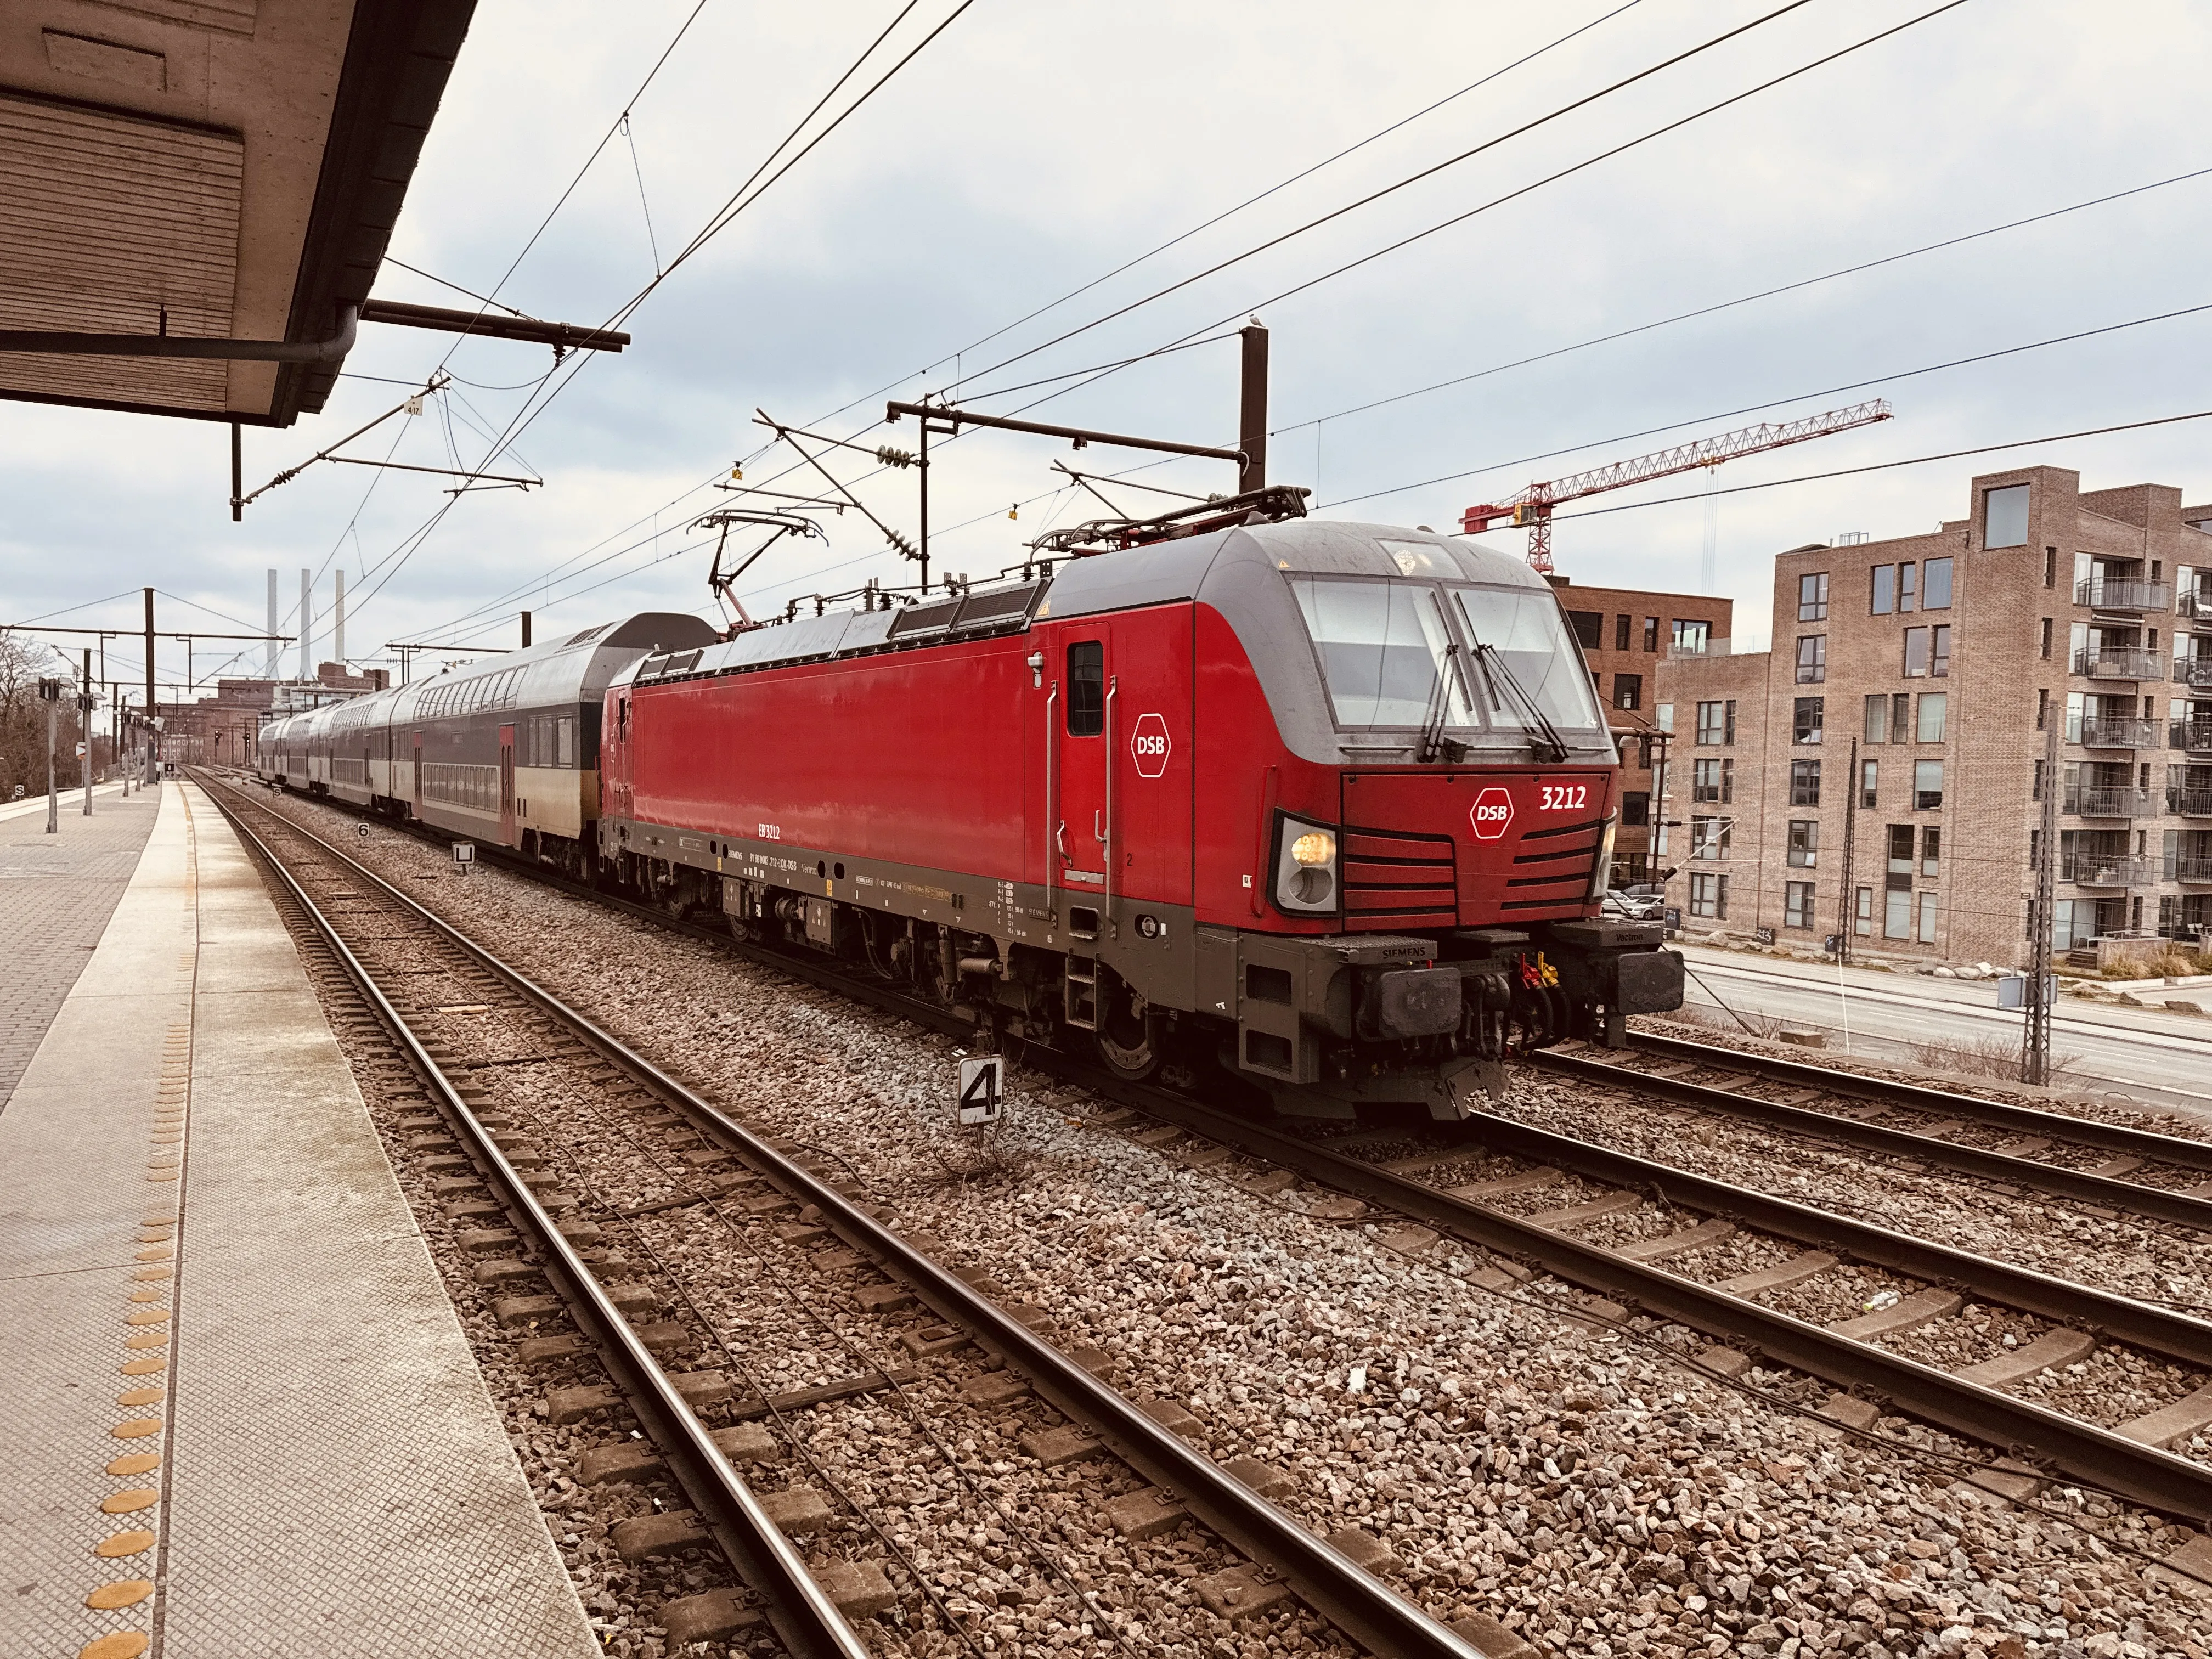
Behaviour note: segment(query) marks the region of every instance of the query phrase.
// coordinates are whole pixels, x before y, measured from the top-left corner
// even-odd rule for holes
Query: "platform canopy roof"
[[[0,330],[331,344],[320,362],[0,351],[0,398],[281,427],[321,409],[340,368],[352,314],[367,299],[474,9],[474,0],[5,0],[0,6]]]

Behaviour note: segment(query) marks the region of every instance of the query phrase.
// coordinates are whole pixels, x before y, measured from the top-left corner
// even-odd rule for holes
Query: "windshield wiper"
[[[1528,736],[1534,758],[1540,764],[1557,764],[1567,760],[1570,750],[1559,732],[1510,670],[1496,647],[1479,642],[1474,649],[1494,700],[1504,702],[1498,695],[1500,678],[1511,695],[1511,699],[1537,728]]]
[[[1446,646],[1431,691],[1416,753],[1417,763],[1428,763],[1441,759],[1455,765],[1464,760],[1468,751],[1466,744],[1443,736],[1449,703],[1447,675],[1452,672],[1452,660],[1460,648],[1455,640]]]

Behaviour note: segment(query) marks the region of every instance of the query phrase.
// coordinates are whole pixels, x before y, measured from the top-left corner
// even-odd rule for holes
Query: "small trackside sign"
[[[1163,776],[1171,751],[1171,739],[1164,717],[1155,712],[1140,715],[1133,728],[1130,742],[1132,757],[1139,775],[1150,779]]]
[[[958,1121],[962,1126],[978,1126],[998,1122],[1003,1112],[1004,1058],[999,1054],[963,1059],[959,1064]]]
[[[1474,834],[1478,840],[1489,841],[1501,838],[1510,827],[1515,811],[1510,791],[1500,786],[1490,786],[1481,790],[1472,806],[1470,815]]]

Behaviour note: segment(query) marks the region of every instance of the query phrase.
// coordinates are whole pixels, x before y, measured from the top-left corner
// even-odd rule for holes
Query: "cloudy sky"
[[[543,477],[545,488],[448,496],[426,475],[320,465],[229,520],[223,427],[0,404],[0,617],[134,623],[140,585],[161,588],[164,626],[261,617],[265,568],[279,568],[289,615],[302,566],[316,569],[319,612],[344,570],[353,662],[386,661],[385,641],[510,645],[526,607],[545,635],[643,607],[702,611],[717,480],[803,490],[819,482],[753,422],[756,409],[837,435],[910,447],[914,425],[878,428],[884,396],[957,391],[987,410],[1224,445],[1235,438],[1236,343],[1207,343],[1114,373],[981,395],[1133,357],[1259,314],[1273,331],[1273,478],[1311,486],[1322,516],[1453,527],[1467,503],[1699,435],[1886,395],[1893,421],[1721,469],[1723,487],[2185,412],[2212,405],[2212,310],[1898,380],[1907,372],[2212,303],[2212,173],[2201,110],[2212,75],[2212,10],[2179,0],[1970,0],[1917,22],[1938,0],[1811,0],[1733,40],[1155,300],[1148,296],[1774,9],[1782,0],[1594,0],[1538,8],[1493,0],[1024,5],[975,0],[878,93],[658,287],[628,321],[635,345],[548,374],[544,349],[368,327],[325,414],[246,439],[249,488],[391,406],[443,363],[456,384],[348,451],[424,465],[477,465],[518,416],[527,419],[489,471]],[[617,13],[578,0],[483,0],[391,249],[395,258],[539,316],[597,324],[649,284],[894,17],[899,0],[823,7],[634,0]],[[2212,420],[1701,501],[1702,473],[1593,501],[1694,499],[1558,524],[1558,568],[1578,581],[1698,589],[1708,550],[1746,637],[1765,635],[1771,555],[1844,530],[1906,534],[1964,514],[1970,473],[2033,460],[2078,468],[2092,488],[2152,478],[2212,499]],[[962,438],[932,471],[937,565],[979,575],[1020,561],[1024,538],[1091,514],[1049,463],[1121,471],[1152,458],[987,434]],[[856,512],[769,550],[738,589],[751,611],[911,571]],[[886,523],[913,532],[915,478],[846,452],[832,464]],[[954,11],[961,0],[917,0],[809,136]],[[1561,179],[1550,176],[1902,23],[1902,31]],[[1232,487],[1224,464],[1179,459],[1133,476],[1197,493]],[[453,306],[453,291],[387,264],[379,295]],[[1336,269],[1453,218],[1461,222],[1339,276]]]

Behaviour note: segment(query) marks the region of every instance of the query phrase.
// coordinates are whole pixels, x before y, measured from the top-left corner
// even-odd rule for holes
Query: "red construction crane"
[[[1534,569],[1548,574],[1553,568],[1550,545],[1552,509],[1559,503],[1678,473],[1713,467],[1736,457],[1785,447],[1893,417],[1886,400],[1878,399],[1787,422],[1766,423],[1701,440],[1553,481],[1534,483],[1504,502],[1471,507],[1463,512],[1462,534],[1483,533],[1495,520],[1509,518],[1513,526],[1529,530],[1528,559]]]

